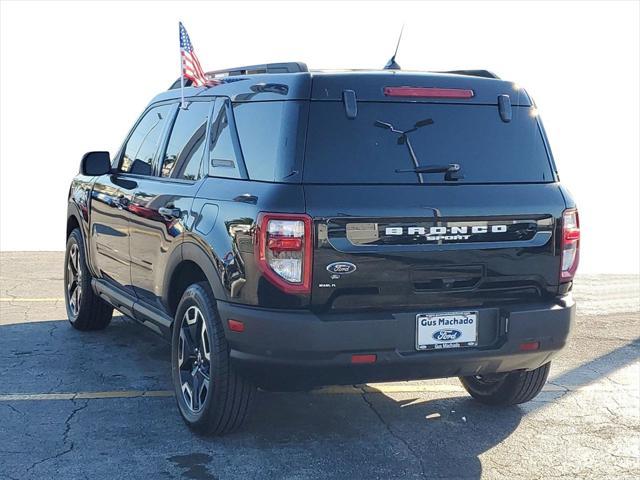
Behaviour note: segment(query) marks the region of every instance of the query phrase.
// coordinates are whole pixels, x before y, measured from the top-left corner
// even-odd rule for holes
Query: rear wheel
[[[64,276],[65,292],[65,303],[69,321],[73,327],[79,330],[100,330],[107,327],[112,317],[113,308],[94,293],[91,287],[91,276],[86,265],[86,258],[83,241],[79,229],[74,229],[69,236],[66,247]]]
[[[230,362],[228,346],[209,286],[205,283],[190,285],[184,293],[177,309],[172,336],[172,376],[179,410],[186,423],[195,430],[206,434],[220,435],[234,431],[241,426],[247,416],[256,388],[236,372]]]
[[[546,382],[550,368],[550,362],[532,371],[517,371],[501,374],[482,376],[476,376],[460,377],[460,381],[469,394],[477,400],[485,404],[499,406],[515,405],[529,401],[537,396]]]

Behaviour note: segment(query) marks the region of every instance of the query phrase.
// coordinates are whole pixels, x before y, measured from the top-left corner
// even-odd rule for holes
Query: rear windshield
[[[420,176],[413,171],[416,164],[421,167],[459,164],[464,178],[453,182],[445,181],[445,172],[422,173],[422,183],[493,183],[548,182],[555,181],[533,108],[512,106],[512,121],[504,122],[501,118],[497,106],[481,105],[369,102],[358,102],[356,119],[348,119],[342,102],[319,102],[311,102],[303,180],[308,183],[420,183]],[[392,131],[405,132],[415,127],[415,131],[404,134]],[[414,151],[415,161],[411,155],[410,148]]]

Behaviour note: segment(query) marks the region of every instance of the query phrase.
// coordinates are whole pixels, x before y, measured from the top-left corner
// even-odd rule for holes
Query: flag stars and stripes
[[[192,81],[192,85],[197,87],[207,85],[211,83],[207,78],[196,55],[188,34],[182,23],[179,23],[180,37],[180,47],[182,63],[182,72],[184,77]]]

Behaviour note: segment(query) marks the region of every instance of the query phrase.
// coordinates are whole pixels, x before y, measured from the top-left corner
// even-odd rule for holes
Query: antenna
[[[402,36],[402,35],[404,28],[404,23],[401,28],[400,34],[397,43],[395,51],[392,57],[391,58],[384,67],[385,70],[401,70],[401,68],[397,62],[395,60],[398,50]]]

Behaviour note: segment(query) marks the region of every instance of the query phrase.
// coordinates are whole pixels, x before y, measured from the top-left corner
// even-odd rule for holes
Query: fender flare
[[[209,254],[200,246],[186,240],[182,245],[181,249],[176,249],[168,261],[163,285],[163,300],[168,303],[170,283],[171,278],[176,269],[182,261],[191,261],[196,264],[202,269],[210,285],[216,300],[227,300],[227,295],[224,289],[211,254]]]
[[[74,217],[79,227],[80,234],[82,239],[85,252],[85,256],[89,270],[94,277],[96,275],[92,265],[92,260],[88,242],[89,233],[88,230],[88,223],[84,221],[79,207],[76,203],[69,201],[67,209],[67,214],[65,226],[65,231],[70,218]],[[66,243],[66,236],[65,241]]]

